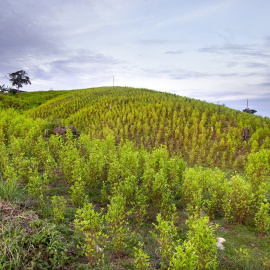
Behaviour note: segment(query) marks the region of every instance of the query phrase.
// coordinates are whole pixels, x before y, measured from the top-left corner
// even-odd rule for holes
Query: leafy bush
[[[255,224],[259,231],[262,235],[265,234],[268,230],[270,226],[270,204],[267,200],[263,200],[265,201],[261,202],[260,207],[258,211],[255,216]]]
[[[128,215],[131,213],[126,211],[126,202],[124,198],[119,194],[111,198],[111,202],[108,206],[108,210],[105,218],[108,228],[108,233],[110,237],[112,243],[112,247],[115,252],[116,252],[119,257],[120,253],[127,247],[127,240],[129,235],[130,237],[130,230],[128,226],[128,220],[127,222]]]
[[[192,243],[188,245],[184,244],[192,248],[198,257],[198,263],[196,267],[198,269],[217,269],[217,254],[216,241],[214,233],[217,226],[209,224],[209,219],[207,216],[203,217],[193,216],[189,216],[187,223],[189,229],[187,237],[187,241]],[[191,259],[193,262],[195,258],[192,255]]]
[[[139,246],[134,248],[135,252],[134,256],[135,258],[134,263],[137,270],[146,270],[150,269],[149,256],[144,252],[143,248],[143,244],[141,243],[139,243]]]
[[[157,232],[158,233],[154,233],[156,239],[160,248],[161,260],[161,265],[163,269],[166,269],[169,265],[169,263],[172,257],[175,247],[175,242],[177,239],[177,229],[174,223],[174,220],[167,221],[167,220],[162,219],[161,214],[158,214],[156,218],[158,223],[154,225]]]
[[[102,214],[95,211],[93,205],[90,203],[85,203],[83,208],[77,210],[74,222],[75,227],[77,231],[82,233],[84,237],[84,243],[83,247],[85,251],[85,253],[88,258],[90,265],[94,265],[99,262],[102,256],[102,251],[104,242],[103,239],[105,235],[102,231],[103,227],[104,220]]]
[[[53,196],[52,199],[53,213],[55,222],[59,223],[64,220],[64,215],[66,207],[66,204],[67,202],[63,196]]]

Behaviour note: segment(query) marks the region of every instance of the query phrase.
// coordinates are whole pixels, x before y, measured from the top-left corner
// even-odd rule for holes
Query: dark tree
[[[12,86],[16,86],[17,87],[17,91],[18,91],[20,90],[18,89],[23,87],[23,84],[31,84],[30,78],[28,77],[26,72],[23,70],[21,70],[13,73],[9,73],[9,74],[10,79],[8,80],[12,82]]]

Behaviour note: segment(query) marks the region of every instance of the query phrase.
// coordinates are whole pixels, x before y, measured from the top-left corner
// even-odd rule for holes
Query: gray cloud
[[[255,87],[265,88],[268,89],[269,93],[270,91],[270,82],[264,82],[266,83],[262,83],[254,85],[250,85],[250,86]]]
[[[235,55],[242,56],[257,57],[265,59],[266,58],[270,58],[270,52],[266,50],[262,50],[258,48],[253,48],[250,46],[241,45],[235,44],[225,44],[227,45],[219,46],[212,46],[200,48],[198,51],[204,53],[224,54],[230,53]]]
[[[193,71],[179,70],[175,70],[177,71],[172,71],[169,75],[169,77],[175,80],[193,79],[201,78],[205,77],[209,77],[210,75],[205,73]]]
[[[120,62],[109,56],[99,53],[83,50],[79,50],[74,53],[65,55],[67,56],[60,59],[44,62],[43,65],[38,66],[34,66],[32,70],[32,74],[34,78],[41,78],[45,80],[56,79],[61,77],[64,78],[68,78],[72,77],[75,81],[80,79],[78,78],[89,77],[90,75],[95,76],[99,75],[102,76],[107,73],[113,73],[109,70],[112,70],[114,66],[120,64]]]
[[[235,67],[239,65],[239,63],[234,61],[230,61],[232,62],[229,62],[225,65],[230,68],[232,67]]]
[[[237,73],[218,73],[220,74],[215,74],[215,76],[222,77],[235,77],[240,75]]]
[[[137,43],[144,45],[159,45],[168,43],[170,41],[163,39],[141,39],[140,41],[139,39]]]
[[[16,3],[6,0],[2,0],[0,3],[0,9],[6,12],[1,13],[0,22],[0,72],[5,73],[12,72],[19,69],[29,69],[35,61],[42,61],[51,57],[61,56],[65,55],[66,51],[61,43],[53,35],[50,28],[39,23],[39,21],[34,18],[38,13],[42,18],[42,12],[39,11],[40,6],[35,6],[36,9],[31,10],[31,12],[25,8],[31,5],[31,1],[26,1],[23,3]]]
[[[264,39],[266,43],[267,46],[270,46],[270,36],[265,36]]]
[[[241,91],[231,91],[223,92],[215,91],[217,92],[211,91],[213,92],[208,92],[204,93],[200,92],[197,92],[199,95],[207,98],[211,98],[217,100],[223,100],[221,101],[228,99],[228,97],[235,96],[237,100],[238,99],[245,99],[247,93],[245,93]]]
[[[211,76],[211,75],[204,73],[195,71],[187,70],[176,68],[166,68],[156,69],[153,68],[149,69],[142,69],[142,72],[152,77],[163,78],[169,78],[175,80],[195,79]]]
[[[0,18],[0,83],[9,84],[5,74],[18,70],[23,69],[27,71],[32,81],[36,81],[43,82],[51,80],[55,82],[63,80],[67,81],[72,77],[75,81],[80,82],[80,78],[85,78],[90,75],[103,77],[108,72],[116,65],[121,63],[110,56],[94,51],[89,50],[71,49],[62,42],[65,34],[59,33],[60,29],[56,23],[62,21],[58,14],[59,13],[63,15],[63,10],[72,3],[61,0],[56,0],[55,4],[44,2],[38,2],[31,0],[26,0],[17,4],[12,1],[6,0],[0,2],[0,10],[5,10]],[[78,0],[77,4],[90,6],[92,1]],[[70,29],[70,34],[74,30]]]
[[[253,62],[248,62],[250,63],[246,63],[246,66],[249,68],[260,68],[258,69],[263,68],[267,68],[270,66],[268,65],[263,63]]]
[[[178,54],[182,54],[185,52],[181,50],[177,50],[179,51],[167,51],[163,53],[166,54],[174,54],[172,55]]]

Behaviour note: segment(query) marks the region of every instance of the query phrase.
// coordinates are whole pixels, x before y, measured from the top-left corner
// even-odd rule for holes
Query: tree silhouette
[[[10,79],[8,80],[12,82],[12,86],[16,86],[17,87],[17,91],[18,91],[20,90],[18,89],[23,87],[23,84],[31,84],[30,78],[28,77],[26,72],[23,70],[21,70],[13,73],[9,73],[9,74]]]

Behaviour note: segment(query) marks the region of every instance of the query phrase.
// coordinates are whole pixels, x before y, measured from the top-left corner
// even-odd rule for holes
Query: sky
[[[0,85],[12,86],[8,79],[8,74],[20,70],[26,70],[33,84],[24,86],[22,90],[29,91],[75,89],[103,86],[124,86],[153,89],[198,99],[217,104],[224,104],[228,107],[240,110],[246,109],[248,99],[250,109],[257,109],[257,115],[270,117],[270,0],[144,0],[0,0]]]

